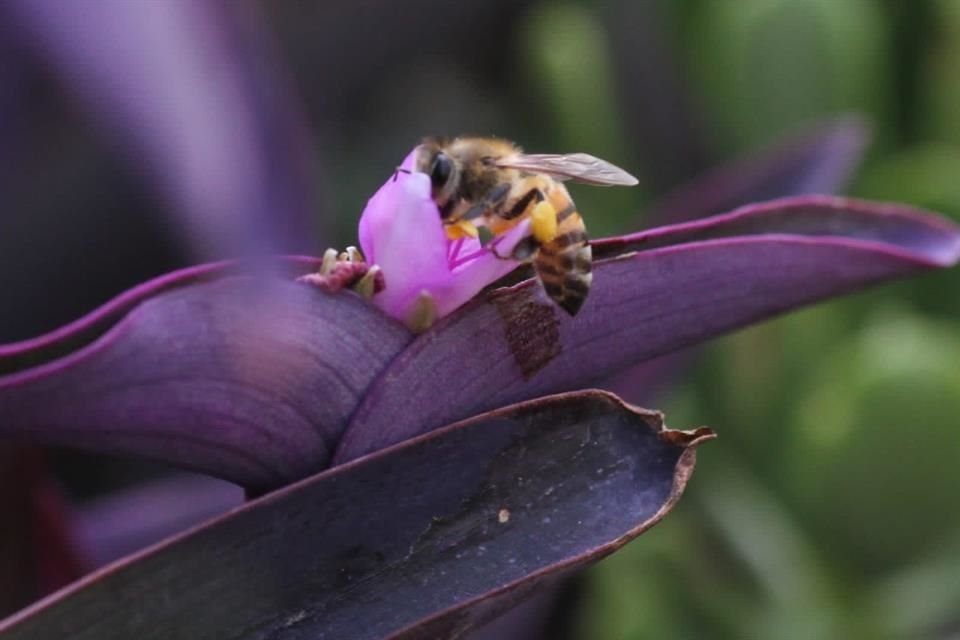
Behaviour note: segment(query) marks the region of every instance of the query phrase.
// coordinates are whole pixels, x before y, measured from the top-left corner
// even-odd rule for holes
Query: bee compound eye
[[[453,160],[443,153],[439,153],[434,160],[430,173],[430,177],[432,184],[435,188],[443,187],[448,181],[453,170]]]

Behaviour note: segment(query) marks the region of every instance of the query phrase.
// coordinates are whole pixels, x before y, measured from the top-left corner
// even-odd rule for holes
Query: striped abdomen
[[[535,270],[548,296],[572,316],[576,314],[583,304],[589,292],[592,279],[591,267],[592,255],[583,221],[566,189],[557,183],[547,196],[557,213],[557,236],[551,241],[541,244],[534,260]]]

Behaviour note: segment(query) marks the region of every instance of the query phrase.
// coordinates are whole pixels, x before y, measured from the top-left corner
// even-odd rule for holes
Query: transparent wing
[[[543,173],[562,180],[567,179],[582,183],[599,186],[633,186],[639,183],[635,177],[615,165],[585,153],[563,154],[526,154],[504,158],[496,162],[498,166],[533,172]]]

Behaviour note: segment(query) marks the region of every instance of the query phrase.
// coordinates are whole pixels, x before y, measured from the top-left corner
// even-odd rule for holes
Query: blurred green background
[[[590,151],[638,174],[642,185],[634,190],[573,188],[594,237],[661,223],[643,216],[644,207],[709,167],[748,153],[819,121],[852,112],[866,117],[875,139],[848,194],[911,203],[960,219],[960,0],[597,0],[380,3],[356,0],[349,2],[263,2],[259,6],[315,134],[318,240],[314,250],[353,243],[361,205],[423,134],[502,134],[538,152]],[[960,638],[960,322],[960,269],[882,287],[806,310],[711,343],[695,353],[669,390],[651,399],[675,428],[712,425],[721,437],[701,450],[698,470],[677,510],[660,525],[587,573],[569,632],[572,637],[611,640],[711,638]],[[1,185],[23,228],[2,229],[1,238],[28,251],[0,273],[6,300],[21,312],[5,317],[0,343],[28,337],[62,324],[148,276],[192,261],[175,242],[159,206],[105,143],[87,129],[49,77],[39,74],[30,83],[34,129],[20,128],[34,139]],[[58,473],[72,496],[82,498],[143,474],[144,466],[64,453]],[[42,221],[56,220],[59,234],[49,234]]]

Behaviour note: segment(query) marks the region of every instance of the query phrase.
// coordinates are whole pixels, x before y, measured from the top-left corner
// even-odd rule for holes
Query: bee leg
[[[534,237],[541,243],[547,243],[553,240],[557,236],[558,222],[557,212],[551,203],[547,201],[541,201],[534,207],[530,216],[531,222],[531,229]]]
[[[497,259],[504,260],[510,260],[522,262],[529,260],[536,252],[540,248],[540,243],[534,236],[530,235],[520,240],[509,254],[505,255],[498,252],[495,244],[490,244],[490,251]]]
[[[506,221],[514,220],[522,215],[535,203],[535,209],[544,205],[549,206],[543,193],[539,188],[534,187],[518,198],[511,208],[500,214],[499,219]],[[528,260],[534,254],[541,244],[540,238],[536,237],[539,227],[534,227],[534,235],[522,239],[514,248],[510,255],[502,255],[498,253],[495,246],[491,246],[491,251],[498,259],[522,261]],[[538,219],[534,218],[530,221],[537,225]],[[538,218],[543,218],[544,210]]]
[[[479,238],[479,232],[472,220],[485,216],[496,208],[506,197],[510,190],[512,185],[508,183],[503,183],[490,190],[482,199],[470,206],[464,214],[460,215],[454,220],[446,220],[445,225],[448,238],[455,240],[465,237]]]
[[[495,210],[497,206],[501,204],[509,193],[512,187],[511,183],[503,183],[486,192],[488,193],[480,200],[472,205],[463,215],[458,217],[461,220],[472,220],[486,214],[490,211]]]
[[[528,236],[519,242],[514,248],[511,254],[511,259],[518,261],[526,261],[533,257],[540,245],[539,241],[533,236]]]
[[[534,201],[538,203],[545,201],[545,196],[541,190],[535,187],[528,191],[515,202],[511,208],[501,214],[502,219],[507,220],[512,220],[524,214]]]
[[[479,231],[473,223],[467,220],[460,219],[452,223],[446,224],[444,228],[447,236],[451,240],[458,240],[466,237],[479,238]]]

